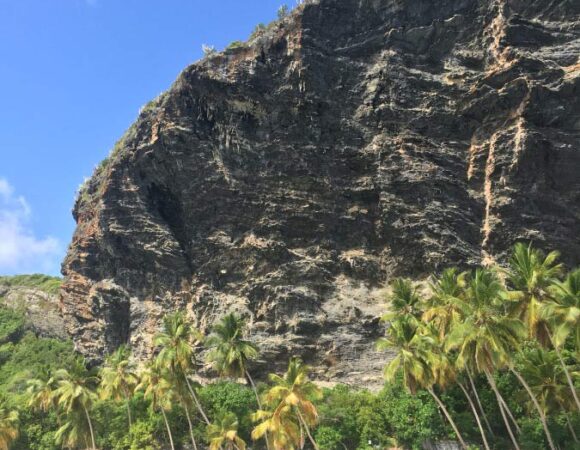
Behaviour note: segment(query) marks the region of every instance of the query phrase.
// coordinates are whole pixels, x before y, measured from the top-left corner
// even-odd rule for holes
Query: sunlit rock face
[[[430,0],[323,0],[304,5],[245,46],[214,55],[187,68],[167,92],[146,106],[107,161],[102,164],[80,194],[74,212],[78,226],[62,269],[66,278],[60,298],[68,329],[79,349],[95,362],[126,340],[141,358],[151,353],[151,339],[166,311],[185,308],[194,324],[206,330],[216,318],[233,309],[247,316],[263,355],[255,370],[281,368],[289,355],[301,355],[312,365],[318,378],[367,385],[380,384],[380,369],[388,355],[375,353],[373,343],[382,332],[378,318],[384,310],[383,284],[396,274],[419,278],[445,267],[503,261],[510,246],[518,239],[530,240],[543,249],[559,248],[567,265],[580,262],[580,2],[509,0]]]

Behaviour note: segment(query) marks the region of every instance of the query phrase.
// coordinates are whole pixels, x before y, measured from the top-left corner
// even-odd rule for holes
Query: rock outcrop
[[[81,351],[95,361],[127,340],[142,357],[151,352],[151,340],[165,312],[185,307],[194,323],[204,330],[225,311],[235,310],[248,315],[267,370],[285,365],[288,355],[299,354],[315,367],[318,378],[362,384],[377,383],[385,356],[376,353],[372,344],[382,331],[378,318],[385,309],[381,286],[394,275],[420,277],[449,265],[501,261],[515,240],[531,240],[541,248],[559,249],[568,265],[580,263],[580,2],[541,0],[322,0],[304,5],[243,46],[210,56],[186,69],[168,91],[142,109],[138,119],[80,193],[74,212],[78,225],[65,263],[61,302],[68,330]]]
[[[34,287],[3,284],[0,278],[0,305],[23,312],[26,320],[26,327],[39,336],[47,338],[64,339],[68,338],[59,305],[59,299],[58,294],[42,290]]]

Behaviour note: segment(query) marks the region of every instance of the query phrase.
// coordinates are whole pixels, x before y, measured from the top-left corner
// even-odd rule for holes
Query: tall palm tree
[[[433,398],[444,414],[453,429],[463,448],[467,450],[467,446],[454,420],[443,402],[435,392],[433,387],[438,378],[442,384],[446,383],[445,374],[449,367],[444,365],[442,360],[435,360],[433,351],[434,343],[432,338],[423,332],[421,325],[413,316],[405,315],[391,322],[386,332],[386,336],[377,342],[378,350],[395,349],[397,353],[394,359],[385,366],[385,377],[388,382],[394,381],[398,373],[402,373],[404,385],[413,396],[421,388],[425,388]]]
[[[297,434],[296,429],[300,431],[304,430],[315,450],[319,448],[310,431],[318,423],[318,413],[312,401],[322,397],[322,392],[314,383],[309,380],[309,368],[298,358],[292,358],[289,363],[288,369],[284,376],[279,376],[275,374],[270,374],[269,378],[273,385],[266,393],[263,398],[263,403],[267,409],[258,411],[253,417],[261,422],[253,431],[252,436],[255,440],[268,433],[273,437],[275,448],[289,448],[278,446],[277,442],[288,440],[299,446],[300,440],[296,441]]]
[[[463,321],[457,324],[447,337],[446,346],[447,350],[458,350],[457,365],[461,368],[466,368],[475,372],[484,373],[496,397],[506,428],[515,448],[519,450],[519,446],[506,415],[511,414],[493,379],[493,371],[508,366],[512,349],[517,348],[521,338],[525,332],[525,327],[519,319],[503,314],[501,308],[505,293],[502,285],[496,274],[487,269],[477,269],[473,275],[469,277],[465,295],[460,304],[460,308]]]
[[[175,392],[172,384],[170,380],[170,373],[155,362],[147,364],[140,374],[140,381],[136,388],[137,391],[143,391],[144,397],[150,400],[153,411],[160,411],[163,417],[170,444],[172,450],[175,450],[174,442],[168,418],[166,412],[171,410],[173,406]]]
[[[247,379],[254,392],[258,406],[258,409],[262,409],[260,397],[253,379],[248,370],[248,362],[257,358],[259,354],[257,346],[251,342],[244,339],[246,324],[243,318],[234,313],[230,313],[225,316],[217,323],[213,326],[212,333],[206,340],[206,345],[210,350],[207,355],[207,358],[221,377],[243,378]],[[268,434],[265,435],[267,449],[269,447]]]
[[[96,450],[96,444],[94,430],[92,420],[90,414],[91,407],[96,399],[96,388],[99,383],[94,371],[87,369],[84,359],[78,357],[71,365],[69,369],[60,369],[55,372],[55,377],[57,384],[57,388],[54,393],[59,408],[68,416],[83,417],[89,430],[92,448]]]
[[[432,278],[429,285],[432,294],[425,299],[425,310],[422,316],[423,321],[434,326],[438,331],[438,339],[442,344],[454,325],[462,320],[460,305],[465,292],[467,272],[460,272],[455,268],[449,268],[444,270],[439,278]],[[477,405],[489,432],[493,435],[492,430],[471,374],[467,368],[465,371],[471,386]],[[476,407],[473,411],[479,424],[479,414]],[[465,395],[469,395],[465,386],[459,385]],[[471,406],[472,402],[471,396],[468,399]],[[485,438],[482,435],[486,446]]]
[[[235,414],[231,413],[226,413],[214,424],[209,425],[207,431],[209,446],[209,450],[246,450],[246,444],[243,439],[239,437],[238,432],[239,422]]]
[[[11,444],[19,435],[19,415],[17,411],[7,409],[3,403],[0,403],[0,450],[8,450]]]
[[[565,414],[572,435],[575,441],[577,441],[577,437],[571,423],[567,412],[573,405],[573,401],[569,395],[569,391],[565,375],[558,361],[558,357],[554,351],[550,351],[540,348],[535,348],[519,355],[518,364],[523,377],[527,380],[530,389],[533,393],[541,410],[545,417],[551,414],[555,414],[561,412]]]
[[[534,249],[531,244],[517,243],[514,247],[507,271],[507,278],[514,290],[509,293],[514,299],[515,313],[526,325],[529,337],[534,338],[544,345],[549,342],[549,338],[546,334],[546,329],[540,313],[541,305],[547,295],[547,290],[562,272],[563,266],[557,262],[560,253],[554,251],[546,255],[538,249]]]
[[[260,408],[260,403],[259,396],[254,382],[248,370],[248,362],[257,358],[259,354],[257,346],[244,338],[245,329],[246,325],[244,319],[234,313],[229,313],[213,326],[212,333],[206,340],[206,345],[210,350],[208,353],[207,358],[221,377],[242,378],[247,378],[254,391]]]
[[[107,358],[106,362],[100,372],[100,397],[103,399],[110,399],[116,402],[125,402],[127,411],[129,428],[132,426],[132,418],[130,402],[136,387],[139,381],[134,365],[130,359],[131,353],[129,349],[123,345]]]
[[[461,317],[459,308],[460,298],[465,287],[465,281],[466,273],[459,273],[456,268],[450,268],[443,271],[440,277],[432,279],[429,284],[431,294],[425,301],[424,312],[422,316],[424,322],[434,324],[439,331],[439,336],[442,340],[449,332],[455,323],[459,321]]]
[[[291,405],[278,405],[277,409],[259,410],[252,415],[252,419],[259,423],[253,430],[251,435],[253,440],[257,440],[267,435],[272,445],[275,450],[295,450],[298,448],[303,448],[305,442],[303,433],[303,429],[295,413]]]
[[[580,400],[570,373],[562,356],[560,348],[566,341],[569,336],[573,336],[576,351],[580,351],[580,267],[567,275],[563,282],[555,281],[549,289],[551,295],[549,299],[543,304],[541,314],[548,324],[552,324],[553,335],[548,332],[553,346],[562,368],[576,404],[578,411],[580,411]]]
[[[389,306],[389,312],[382,317],[383,321],[388,322],[393,319],[399,318],[404,316],[413,318],[417,320],[422,316],[421,304],[422,300],[417,287],[413,285],[412,281],[402,278],[396,278],[390,283],[391,292],[387,299]]]
[[[193,400],[189,392],[189,389],[183,375],[179,373],[175,373],[171,374],[167,373],[166,375],[173,390],[176,398],[180,403],[185,413],[188,424],[190,437],[193,449],[197,450],[197,443],[194,435],[194,431],[191,410],[193,406],[192,404]]]
[[[72,414],[70,414],[63,420],[61,425],[55,433],[55,442],[64,448],[71,449],[78,449],[80,445],[84,444],[85,448],[90,448],[89,440],[87,436],[89,432],[87,422],[83,417]]]
[[[456,360],[457,356],[456,352],[447,352],[444,347],[445,341],[441,336],[440,330],[437,325],[441,325],[441,323],[436,324],[432,322],[423,326],[423,334],[428,337],[430,341],[425,341],[429,346],[428,352],[429,360],[429,366],[433,375],[433,382],[441,389],[446,389],[449,385],[454,384],[458,385],[465,396],[469,404],[477,424],[485,449],[491,450],[476,407],[467,389],[464,385],[458,378],[459,373],[457,369]]]
[[[158,363],[169,370],[173,376],[183,378],[198,410],[208,426],[210,422],[205,413],[189,378],[190,374],[195,370],[195,353],[193,341],[202,341],[201,333],[193,329],[187,321],[184,313],[179,311],[165,316],[163,323],[163,331],[155,336],[154,341],[155,345],[161,349],[157,357]]]

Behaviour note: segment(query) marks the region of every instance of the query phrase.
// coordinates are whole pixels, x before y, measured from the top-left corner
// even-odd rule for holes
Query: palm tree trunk
[[[454,431],[461,444],[462,448],[466,449],[468,448],[454,421],[451,416],[444,404],[435,393],[432,388],[428,388],[427,390],[431,395],[439,406],[443,412]]]
[[[563,369],[569,386],[576,404],[578,410],[580,413],[580,400],[576,391],[575,386],[568,369],[563,358],[559,349],[554,343],[552,336],[548,327],[544,323],[545,330],[556,353]]]
[[[194,436],[192,423],[190,415],[189,410],[186,403],[184,402],[183,401],[183,406],[185,411],[190,433],[190,436],[194,450],[197,450],[197,445]]]
[[[536,398],[531,389],[523,377],[513,367],[509,369],[516,377],[520,383],[524,388],[530,397],[538,413],[551,450],[556,450],[551,434],[548,427],[546,417],[539,404]]]
[[[503,399],[494,381],[492,376],[486,370],[485,374],[489,384],[493,391],[496,397],[501,414],[505,425],[511,440],[516,450],[520,450],[518,443],[514,435],[504,409]]]
[[[201,404],[198,399],[196,394],[191,385],[187,376],[184,376],[188,389],[195,403],[198,410],[202,416],[207,425],[210,425],[210,422],[201,405]]]
[[[299,409],[297,408],[296,407],[297,414],[298,412],[299,419],[302,424],[303,425],[309,439],[313,446],[315,450],[319,450],[319,448],[317,444],[311,434],[310,430],[301,413]]]
[[[579,442],[572,423],[567,413],[565,413],[565,415],[568,427],[572,435],[574,440],[576,443]]]
[[[258,407],[259,410],[262,410],[262,407],[257,388],[248,370],[245,370],[245,374],[254,392]],[[269,441],[267,433],[264,435],[267,449],[268,450],[270,449]]]
[[[130,403],[129,399],[126,399],[126,407],[127,411],[129,428],[133,427],[132,426],[132,417]]]
[[[471,373],[469,369],[465,369],[468,376],[469,381],[477,403],[487,428],[491,436],[494,436],[494,434],[482,404],[477,390],[473,379]]]
[[[457,383],[463,392],[467,399],[471,408],[477,423],[480,433],[482,437],[483,443],[486,450],[490,450],[486,435],[482,425],[476,408],[467,390],[462,383],[458,382]]]
[[[504,411],[512,422],[518,434],[521,434],[521,430],[516,420],[507,403],[499,391],[499,390],[496,385],[492,375],[490,373],[490,378],[496,388],[494,392],[495,392],[499,395],[499,399],[500,406],[502,406]]]
[[[168,434],[170,442],[171,450],[175,450],[173,439],[169,423],[165,412],[163,408],[161,408],[161,410],[164,420]]]
[[[83,406],[89,428],[91,437],[92,449],[95,450],[97,449],[95,439],[94,432],[91,419],[87,408]]]

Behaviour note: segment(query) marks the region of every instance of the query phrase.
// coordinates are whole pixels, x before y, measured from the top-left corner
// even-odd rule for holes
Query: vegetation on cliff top
[[[325,450],[358,449],[421,448],[426,441],[458,440],[464,448],[505,449],[579,448],[578,354],[580,339],[580,268],[566,274],[555,253],[545,254],[519,243],[507,268],[483,268],[463,273],[451,268],[430,280],[428,293],[406,279],[393,280],[385,336],[376,345],[393,350],[396,356],[385,366],[386,387],[377,394],[340,385],[323,390],[310,380],[308,367],[299,358],[291,358],[285,375],[271,374],[267,383],[255,383],[250,372],[260,350],[245,337],[245,321],[232,313],[217,323],[208,339],[193,328],[182,311],[166,316],[163,330],[155,337],[156,357],[138,367],[125,346],[109,356],[104,367],[89,369],[69,345],[23,333],[24,318],[17,313],[1,310],[0,385],[0,448],[45,450],[61,448],[138,449],[182,448],[241,449],[249,447],[276,450],[306,448]],[[207,357],[217,376],[216,382],[203,387],[194,381],[199,345],[208,347]]]
[[[60,288],[62,281],[62,279],[58,277],[54,277],[40,274],[32,274],[30,275],[0,276],[0,286],[17,287],[25,287],[37,289],[45,292],[49,294],[56,294]]]

